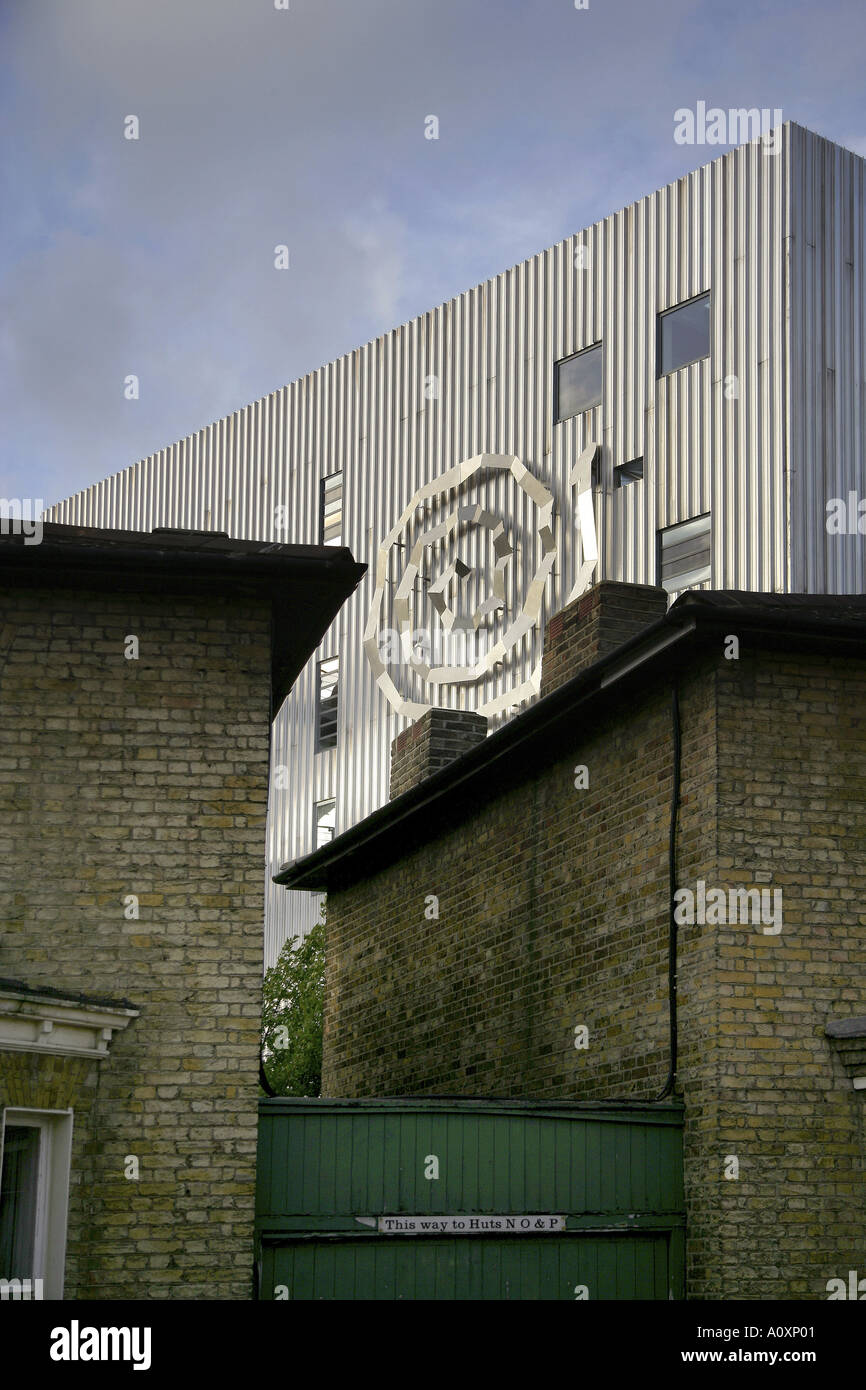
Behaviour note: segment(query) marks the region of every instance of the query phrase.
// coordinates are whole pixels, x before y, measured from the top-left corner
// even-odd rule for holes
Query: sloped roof
[[[561,755],[562,749],[574,733],[574,715],[579,710],[589,733],[593,718],[604,718],[614,690],[668,669],[672,674],[687,654],[733,630],[763,647],[831,650],[838,654],[866,657],[866,595],[791,595],[730,591],[690,591],[680,597],[664,617],[545,696],[463,755],[309,855],[281,867],[273,882],[292,888],[326,891],[354,882],[464,820],[500,790],[506,789]]]
[[[44,522],[40,543],[28,543],[22,534],[0,534],[0,583],[50,588],[156,592],[167,596],[197,593],[240,599],[246,596],[266,597],[272,601],[272,692],[275,712],[341,607],[365,574],[366,565],[356,563],[348,549],[342,547],[295,545],[229,538],[225,533],[168,529],[141,532],[86,527]]]

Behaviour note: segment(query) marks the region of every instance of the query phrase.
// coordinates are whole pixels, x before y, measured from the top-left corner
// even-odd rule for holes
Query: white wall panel
[[[790,441],[790,494],[792,551],[792,590],[808,592],[863,592],[866,575],[866,537],[856,534],[828,535],[826,528],[827,501],[855,492],[861,500],[866,494],[866,301],[866,245],[864,227],[866,165],[861,158],[801,128],[791,126],[786,155],[790,170],[791,195],[786,232],[791,284],[791,361],[787,400]]]

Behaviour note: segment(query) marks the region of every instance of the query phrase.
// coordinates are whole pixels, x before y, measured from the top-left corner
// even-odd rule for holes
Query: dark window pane
[[[709,292],[696,299],[660,315],[660,338],[659,342],[660,358],[658,374],[665,375],[684,365],[709,355],[710,349],[710,297]]]
[[[323,749],[337,746],[337,721],[338,701],[336,696],[321,701],[319,711],[319,748]]]
[[[16,1126],[6,1125],[3,1152],[2,1185],[0,1189],[0,1278],[34,1278],[34,1263],[40,1141],[40,1129],[35,1126]]]
[[[642,479],[644,475],[644,461],[642,455],[615,467],[614,472],[614,487],[623,487],[635,481]]]
[[[602,396],[602,346],[599,344],[572,357],[560,361],[555,367],[555,418],[557,422],[581,413],[600,403]]]
[[[318,666],[318,719],[317,750],[336,747],[337,740],[339,657],[333,657],[320,662]]]

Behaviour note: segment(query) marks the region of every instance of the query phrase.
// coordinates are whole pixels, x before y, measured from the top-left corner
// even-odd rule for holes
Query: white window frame
[[[713,548],[712,512],[706,512],[660,529],[657,533],[657,583],[670,595],[678,595],[688,589],[712,581]],[[666,549],[693,539],[703,538],[706,535],[708,560],[695,568],[664,577],[664,553]]]
[[[322,545],[343,547],[343,520],[344,485],[343,470],[322,477],[320,484],[319,541]],[[336,516],[339,532],[326,539],[327,530],[334,526]]]
[[[339,653],[318,661],[316,669],[317,679],[316,702],[316,731],[315,738],[316,752],[329,751],[337,747],[339,735],[339,727],[340,661]],[[323,703],[322,688],[329,683],[334,687],[334,695],[330,697],[335,699],[333,742],[322,743],[322,709]],[[328,674],[323,674],[325,667],[329,667],[332,678],[329,682]]]
[[[5,1107],[0,1118],[0,1183],[2,1183],[3,1153],[6,1126],[31,1126],[40,1129],[40,1149],[34,1241],[34,1266],[30,1279],[43,1281],[42,1297],[59,1301],[63,1297],[73,1119],[73,1111],[14,1107]]]
[[[336,800],[334,796],[322,798],[314,803],[314,849],[320,848],[329,843],[336,837]],[[323,819],[320,815],[320,808],[326,806],[333,808],[334,818],[334,827],[323,827]],[[319,841],[319,828],[331,829],[332,833],[327,840]],[[326,814],[331,814],[329,810]]]

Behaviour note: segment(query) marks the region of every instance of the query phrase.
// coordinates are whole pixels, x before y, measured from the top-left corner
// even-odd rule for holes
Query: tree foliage
[[[324,923],[320,921],[298,946],[296,939],[285,942],[275,965],[266,972],[263,985],[262,1044],[261,1048],[264,1073],[275,1095],[295,1096],[318,1096],[321,1092],[325,946]]]

